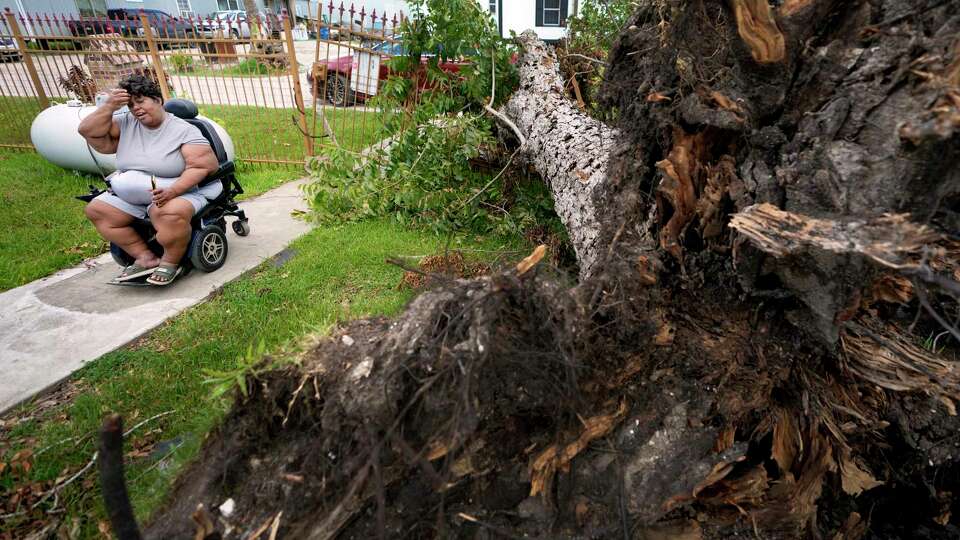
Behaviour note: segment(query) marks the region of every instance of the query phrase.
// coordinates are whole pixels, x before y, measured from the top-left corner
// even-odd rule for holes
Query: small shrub
[[[277,67],[271,64],[262,63],[258,58],[247,58],[235,65],[223,69],[222,74],[227,75],[272,75],[284,72],[284,67]]]
[[[97,92],[96,82],[85,72],[83,68],[77,65],[71,65],[66,75],[59,78],[59,85],[85,103],[91,103],[95,101],[95,96]]]
[[[570,36],[568,47],[588,56],[602,55],[611,48],[614,40],[630,16],[638,6],[639,2],[635,0],[584,0],[578,15],[569,19],[568,23]]]
[[[517,175],[505,158],[512,152],[500,149],[494,125],[482,107],[490,102],[494,72],[496,84],[496,105],[504,102],[518,85],[518,72],[511,60],[516,46],[500,38],[491,16],[474,0],[408,0],[411,16],[403,22],[400,33],[406,52],[389,60],[391,75],[368,104],[380,111],[383,134],[394,139],[387,150],[374,151],[363,158],[345,150],[334,151],[316,162],[315,181],[306,188],[315,219],[321,222],[349,221],[382,216],[392,217],[398,224],[427,226],[440,236],[472,234],[519,235],[531,227],[558,222],[550,193],[539,179],[529,182],[515,180]],[[468,58],[457,74],[440,69],[440,62],[457,61]],[[427,77],[430,87],[417,89],[412,73]],[[477,170],[476,163],[484,162],[489,170]],[[489,161],[504,161],[498,165]]]
[[[194,65],[193,67],[194,62],[193,58],[186,54],[178,53],[170,56],[169,60],[175,72],[181,73],[193,71]]]
[[[257,41],[252,44],[250,51],[261,56],[256,59],[259,64],[263,65],[269,69],[273,69],[281,71],[289,67],[289,59],[282,44],[276,43]]]
[[[583,0],[579,14],[569,19],[569,36],[564,41],[558,53],[564,78],[576,83],[576,91],[570,97],[582,100],[586,106],[589,113],[604,120],[611,120],[607,115],[608,111],[599,111],[594,107],[593,98],[604,77],[606,56],[616,37],[638,5],[638,0]]]

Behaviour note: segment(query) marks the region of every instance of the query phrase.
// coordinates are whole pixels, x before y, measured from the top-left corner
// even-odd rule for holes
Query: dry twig
[[[31,506],[31,509],[35,509],[52,496],[56,494],[68,485],[76,480],[89,470],[96,462],[99,452],[95,451],[87,463],[83,468],[63,482],[54,486],[45,493],[43,497]],[[123,437],[125,437],[144,425],[152,421],[175,412],[174,410],[169,410],[153,416],[137,424],[123,433]]]

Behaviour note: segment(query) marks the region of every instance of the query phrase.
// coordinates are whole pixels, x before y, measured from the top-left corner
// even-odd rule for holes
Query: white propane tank
[[[30,134],[33,145],[40,154],[49,161],[61,167],[97,174],[108,174],[116,169],[115,154],[101,154],[88,146],[85,139],[76,131],[82,119],[96,110],[96,106],[85,106],[77,100],[70,100],[66,104],[54,105],[40,112],[32,123]],[[231,138],[221,126],[201,115],[197,117],[206,120],[212,124],[220,137],[229,160],[235,160],[234,148]],[[129,113],[126,107],[114,113],[114,117]]]

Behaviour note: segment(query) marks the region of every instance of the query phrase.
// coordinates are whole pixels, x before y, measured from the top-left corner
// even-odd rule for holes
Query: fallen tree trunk
[[[566,228],[579,263],[581,276],[589,276],[605,247],[600,240],[602,209],[598,208],[596,192],[603,189],[606,182],[607,161],[615,143],[620,135],[618,131],[587,115],[565,96],[563,83],[558,72],[559,63],[553,49],[539,40],[534,32],[528,30],[518,38],[524,52],[520,65],[520,85],[505,107],[505,111],[527,138],[522,150],[549,186],[554,196],[555,210]]]
[[[170,502],[146,530],[149,538],[191,537],[190,514],[199,502],[212,509],[231,496],[238,510],[219,518],[226,537],[240,537],[277,518],[280,538],[457,537],[809,537],[860,538],[869,529],[879,536],[955,537],[960,453],[956,451],[958,381],[954,330],[960,178],[956,169],[960,71],[955,2],[841,2],[837,0],[789,0],[775,7],[762,0],[719,2],[643,2],[611,52],[602,102],[620,113],[617,130],[586,118],[562,95],[553,54],[530,35],[522,36],[521,88],[505,109],[526,139],[523,150],[550,185],[581,265],[581,281],[570,289],[532,258],[517,268],[477,280],[449,280],[416,298],[398,320],[355,321],[307,351],[299,365],[247,380],[247,391],[177,483]]]

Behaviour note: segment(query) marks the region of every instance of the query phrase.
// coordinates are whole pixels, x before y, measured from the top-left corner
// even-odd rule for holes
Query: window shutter
[[[568,10],[569,0],[561,0],[560,5],[560,26],[565,28],[566,24],[566,20],[568,15]]]
[[[536,0],[536,26],[538,27],[543,26],[543,0]]]

